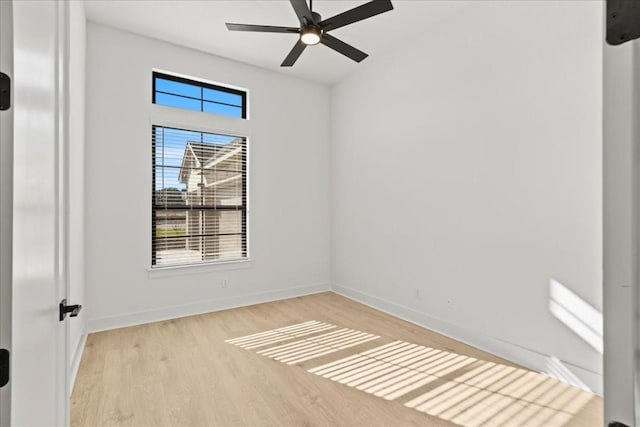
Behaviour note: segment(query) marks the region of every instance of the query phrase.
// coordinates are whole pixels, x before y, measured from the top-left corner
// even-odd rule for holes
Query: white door
[[[640,346],[640,318],[640,264],[640,39],[615,46],[606,45],[604,51],[604,260],[604,382],[605,426],[614,421],[630,426],[640,426]]]
[[[5,358],[10,357],[11,343],[11,324],[12,242],[11,238],[12,222],[12,181],[13,113],[10,91],[8,96],[0,97],[0,348],[2,352],[0,363],[4,363],[0,380],[0,426],[9,426],[10,414],[10,391],[11,385],[6,364],[10,361]],[[0,1],[0,74],[0,90],[5,89],[10,83],[13,75],[12,46],[12,2]]]
[[[68,3],[60,1],[21,1],[13,1],[14,126],[13,131],[14,170],[13,179],[13,263],[11,409],[11,424],[18,426],[60,426],[69,424],[68,401],[67,349],[68,321],[59,321],[59,303],[66,294],[66,177],[65,166],[67,133],[66,114],[66,42]]]

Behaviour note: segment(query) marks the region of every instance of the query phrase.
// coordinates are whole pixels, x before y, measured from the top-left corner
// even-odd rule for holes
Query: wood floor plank
[[[602,399],[469,346],[328,292],[320,294],[92,334],[88,337],[71,400],[72,426],[425,426],[599,426],[602,418]],[[254,338],[250,335],[275,337],[274,330],[304,331],[311,321],[337,326],[331,329],[312,331],[286,340]],[[278,358],[267,356],[288,351],[290,355]],[[248,342],[266,343],[255,347],[240,344]],[[357,342],[367,333],[369,341]]]

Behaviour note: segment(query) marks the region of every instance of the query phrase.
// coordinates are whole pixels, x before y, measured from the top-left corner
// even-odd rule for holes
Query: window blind
[[[152,160],[153,164],[152,207],[152,266],[184,265],[220,261],[247,259],[247,142],[245,137],[218,134],[154,125],[152,129]]]

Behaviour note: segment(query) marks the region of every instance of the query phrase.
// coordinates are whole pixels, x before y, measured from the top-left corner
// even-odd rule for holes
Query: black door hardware
[[[10,372],[10,352],[6,349],[0,349],[0,387],[4,386],[9,382]]]
[[[608,424],[608,427],[630,427],[620,422],[612,422]]]
[[[0,111],[9,110],[11,103],[11,80],[9,76],[4,73],[0,72]]]
[[[613,45],[618,45],[640,37],[640,0],[607,0],[606,39],[608,44]]]
[[[59,320],[62,321],[65,319],[67,314],[69,313],[70,317],[77,317],[82,308],[82,305],[67,305],[67,300],[63,299],[60,303],[59,308]]]

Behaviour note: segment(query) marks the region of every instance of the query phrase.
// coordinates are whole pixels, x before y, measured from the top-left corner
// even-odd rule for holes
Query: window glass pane
[[[189,156],[190,152],[187,146],[190,143],[196,143],[202,139],[202,133],[198,132],[174,129],[157,126],[154,134],[155,164],[159,166],[169,166],[189,168],[199,167],[194,156]]]
[[[157,191],[161,190],[165,188],[177,188],[183,190],[185,189],[185,185],[180,182],[180,168],[172,167],[163,167],[159,166],[155,168],[155,190]]]
[[[237,259],[242,257],[242,236],[238,234],[236,235],[226,235],[218,237],[205,237],[203,246],[204,252],[204,260],[216,260]]]
[[[203,111],[209,113],[217,114],[231,117],[242,118],[242,108],[209,102],[205,101],[203,104]]]
[[[152,246],[152,261],[154,266],[172,264],[176,265],[235,259],[246,257],[246,138],[155,126],[152,133],[154,148],[153,176],[154,180],[153,207],[154,232]]]
[[[153,249],[156,260],[156,264],[166,264],[185,263],[202,260],[199,253],[195,254],[187,250],[187,244],[186,211],[156,211],[155,216],[155,234],[153,244]]]
[[[238,211],[224,210],[220,211],[220,215],[218,229],[220,234],[240,234],[242,231],[242,212]]]
[[[198,142],[189,142],[189,146],[190,150],[189,155],[194,156],[197,160],[198,167],[202,168],[206,168],[215,158],[220,149],[220,145],[213,143],[208,143],[198,140]]]
[[[156,165],[161,166],[183,167],[182,163],[185,156],[185,152],[186,144],[181,144],[173,143],[170,141],[164,141],[161,139],[156,141],[154,146],[156,162]],[[193,167],[193,165],[183,165],[187,167]]]
[[[168,106],[183,109],[197,111],[201,111],[201,101],[198,99],[194,99],[160,93],[156,93],[156,104]]]
[[[154,95],[156,104],[194,111],[200,111],[237,118],[244,118],[246,93],[224,88],[193,80],[194,81],[153,72],[155,87]]]
[[[196,244],[200,244],[201,237],[204,233],[203,226],[203,219],[206,211],[191,210],[193,211],[187,211],[187,230],[189,235],[192,236],[191,243],[191,249],[195,250],[200,248],[196,248]]]
[[[216,206],[237,206],[242,205],[242,174],[228,174],[228,178],[221,178],[215,181],[216,185],[210,185],[205,188],[208,204],[213,204]]]
[[[155,226],[156,230],[156,237],[161,239],[165,238],[184,237],[187,235],[186,218],[188,212],[180,210],[171,210],[169,211],[161,210],[156,212],[156,222]]]
[[[189,188],[185,197],[185,203],[188,208],[197,208],[207,204],[207,200],[204,193],[201,189],[202,187],[197,177],[192,177],[192,181],[188,184]],[[193,181],[196,181],[195,185]]]
[[[173,94],[196,98],[199,99],[201,98],[201,88],[197,86],[159,78],[156,78],[155,85],[156,91],[167,92]]]
[[[203,133],[201,142],[208,144],[212,144],[220,146],[226,145],[238,139],[242,140],[244,139],[234,136],[216,134],[208,133]]]
[[[203,91],[203,96],[204,100],[213,102],[233,105],[238,107],[242,106],[242,96],[237,94],[212,89],[204,88]]]
[[[160,170],[156,170],[155,183],[154,198],[153,202],[155,206],[170,206],[174,207],[179,206],[186,206],[186,197],[187,199],[186,187],[184,184],[177,182],[176,178],[179,170],[171,168],[161,168]],[[172,176],[174,173],[176,177]]]
[[[202,211],[202,221],[201,226],[202,234],[217,236],[219,234],[220,212],[215,210]]]

